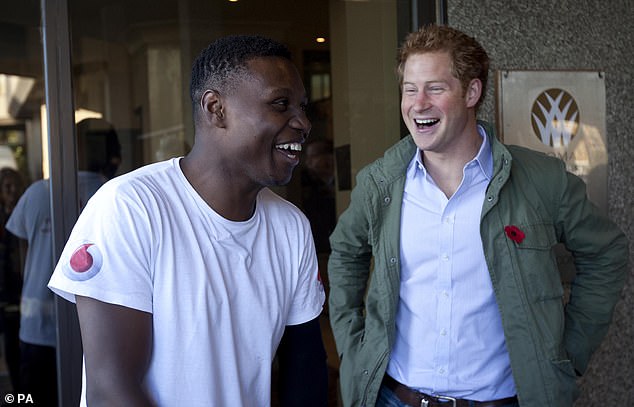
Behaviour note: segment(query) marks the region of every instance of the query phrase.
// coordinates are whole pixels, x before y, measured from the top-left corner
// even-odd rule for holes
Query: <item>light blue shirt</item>
[[[447,198],[426,171],[418,150],[407,170],[401,218],[401,270],[400,299],[396,319],[396,336],[387,370],[388,374],[398,381],[427,394],[449,396],[480,401],[493,400],[513,396],[516,392],[499,312],[485,259],[480,236],[480,218],[486,190],[493,173],[492,153],[484,130],[479,127],[483,142],[475,158],[464,166],[462,182],[452,197]]]

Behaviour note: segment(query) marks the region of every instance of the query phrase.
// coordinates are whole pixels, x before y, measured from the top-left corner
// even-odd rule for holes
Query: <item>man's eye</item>
[[[274,102],[273,101],[273,105],[276,109],[281,110],[285,110],[287,109],[289,104],[287,100],[278,100]]]
[[[306,112],[308,108],[308,104],[306,103],[301,103],[300,105],[300,109],[304,112]]]

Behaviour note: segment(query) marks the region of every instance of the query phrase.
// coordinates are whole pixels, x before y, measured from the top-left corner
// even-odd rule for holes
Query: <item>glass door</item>
[[[105,0],[26,0],[2,3],[0,15],[0,165],[18,173],[21,184],[14,188],[17,194],[41,179],[50,184],[48,240],[52,250],[51,268],[82,206],[77,192],[77,174],[88,156],[108,150],[108,142],[85,146],[78,137],[88,125],[117,136],[118,158],[111,163],[111,177],[156,161],[186,154],[194,141],[189,86],[191,65],[198,52],[214,39],[227,34],[262,34],[288,44],[310,96],[309,117],[314,127],[309,140],[317,142],[305,152],[303,160],[289,184],[275,191],[310,214],[311,208],[325,206],[330,214],[317,213],[316,219],[336,219],[332,212],[345,209],[354,173],[400,137],[398,90],[394,73],[394,58],[399,39],[425,16],[429,18],[434,1],[284,0],[265,1],[241,0],[130,0],[122,3]],[[58,362],[61,405],[76,405],[81,385],[81,344],[73,306],[59,299],[57,311]],[[329,360],[335,379],[338,363],[328,324],[324,323],[326,345],[330,352]],[[5,346],[15,346],[15,338],[8,322],[4,324]],[[316,190],[308,174],[314,164],[323,183]],[[320,267],[325,268],[328,248],[320,252]],[[20,261],[19,251],[5,250],[12,253]]]

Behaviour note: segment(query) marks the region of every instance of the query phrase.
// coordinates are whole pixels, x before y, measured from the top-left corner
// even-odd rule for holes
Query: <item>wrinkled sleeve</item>
[[[104,302],[123,306],[147,312],[152,312],[152,289],[151,260],[152,234],[146,211],[125,193],[107,184],[89,202],[81,214],[73,229],[49,283],[49,289],[73,303],[76,295],[86,296]]]
[[[607,332],[615,306],[619,300],[627,276],[628,258],[628,242],[623,232],[611,221],[602,215],[594,205],[587,199],[585,184],[575,175],[562,171],[563,177],[559,208],[557,216],[557,228],[560,240],[572,254],[576,268],[576,275],[571,287],[570,300],[566,307],[565,346],[576,370],[580,373],[584,372],[592,355]]]
[[[370,244],[370,215],[365,186],[366,178],[366,172],[362,170],[357,177],[357,185],[352,191],[350,205],[341,215],[335,228],[330,237],[332,251],[328,263],[328,271],[330,288],[329,301],[329,313],[338,352],[340,357],[346,353],[348,344],[355,343],[354,339],[363,333],[364,325],[363,313],[365,294],[370,271],[372,248]]]
[[[46,188],[42,188],[40,183],[36,182],[29,186],[19,199],[8,220],[5,226],[8,230],[16,236],[25,240],[29,240],[37,229],[37,225],[40,224],[50,217],[48,210],[48,204],[49,200],[47,195],[48,191]]]
[[[285,325],[298,325],[310,321],[319,316],[323,308],[325,297],[323,286],[319,278],[317,260],[314,244],[308,221],[302,215],[302,223],[303,239],[301,259],[299,269],[299,282],[298,289],[295,295],[291,312]]]

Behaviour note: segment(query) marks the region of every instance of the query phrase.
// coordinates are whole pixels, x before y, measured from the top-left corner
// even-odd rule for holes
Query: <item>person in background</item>
[[[300,174],[301,190],[301,203],[300,207],[309,220],[318,258],[318,264],[320,277],[326,291],[326,300],[329,292],[329,285],[327,271],[327,264],[330,251],[329,237],[334,229],[336,222],[335,189],[334,178],[334,158],[332,141],[327,139],[311,139],[303,148],[304,165]],[[326,316],[328,312],[327,301],[322,315]]]
[[[18,391],[24,394],[31,394],[35,403],[44,403],[49,406],[57,405],[56,321],[54,295],[47,287],[54,266],[50,207],[50,188],[48,179],[42,179],[31,184],[20,198],[6,225],[6,229],[21,239],[27,248],[24,268],[22,293],[20,301],[20,369]],[[109,123],[101,119],[85,119],[77,124],[78,173],[77,177],[80,208],[84,206],[97,189],[113,176],[121,159],[120,145],[117,134]]]
[[[333,230],[336,223],[335,194],[334,183],[334,159],[332,141],[325,139],[316,139],[307,143],[303,151],[305,159],[303,170],[301,174],[302,200],[301,207],[310,221],[317,253],[330,253],[329,237]]]
[[[489,64],[487,53],[476,40],[453,27],[430,25],[408,35],[399,51],[398,62],[402,117],[410,134],[387,150],[383,157],[359,171],[348,209],[342,214],[331,237],[332,253],[329,262],[330,286],[330,316],[340,360],[341,391],[345,406],[370,406],[571,407],[578,394],[576,378],[584,373],[591,357],[606,333],[627,275],[628,243],[624,234],[587,199],[584,182],[566,170],[563,161],[525,148],[500,144],[489,124],[475,118],[486,89]],[[568,303],[564,304],[562,282],[552,247],[562,242],[573,255],[577,271]]]
[[[19,369],[19,325],[20,317],[19,308],[22,285],[23,253],[20,249],[19,238],[5,228],[6,223],[12,212],[19,198],[24,191],[24,184],[21,174],[13,168],[5,167],[0,170],[0,307],[0,325],[4,338],[4,355],[13,391],[18,389]]]
[[[327,386],[326,356],[318,323],[325,296],[318,274],[316,256],[308,219],[294,206],[267,188],[287,184],[300,159],[300,152],[311,127],[305,113],[307,98],[303,83],[285,45],[264,37],[240,35],[219,38],[204,49],[193,64],[191,87],[195,137],[189,154],[149,165],[113,179],[101,188],[79,217],[48,286],[77,306],[84,348],[85,376],[82,406],[268,406],[271,402],[272,363],[277,350],[279,361],[279,398],[283,406],[322,406],[326,404]]]

